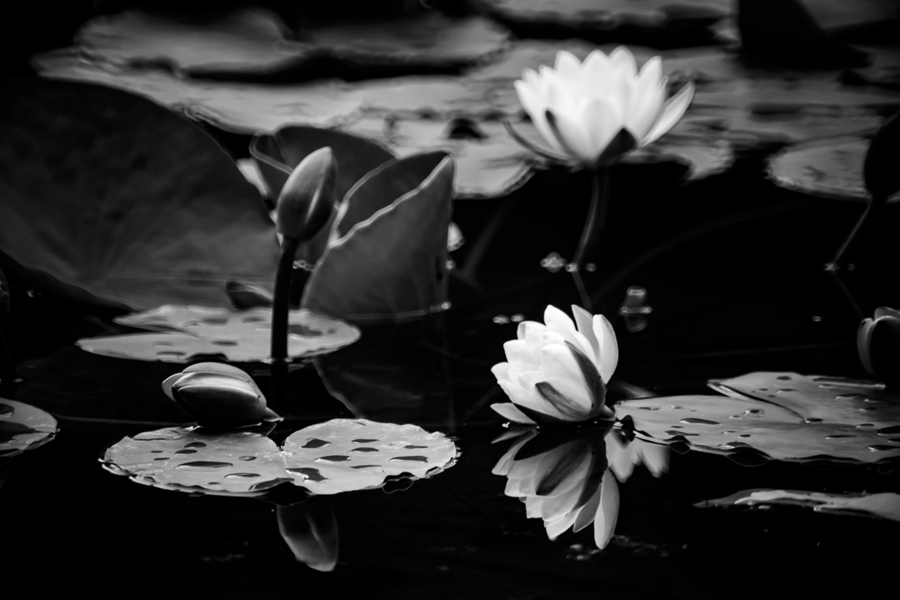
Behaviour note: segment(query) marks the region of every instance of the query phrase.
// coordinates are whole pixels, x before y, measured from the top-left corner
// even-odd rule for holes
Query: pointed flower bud
[[[875,310],[874,319],[868,317],[860,325],[857,336],[857,343],[858,351],[862,364],[868,372],[890,386],[900,386],[900,311],[885,307]]]
[[[499,384],[512,401],[512,404],[494,404],[492,408],[511,421],[524,424],[567,425],[599,418],[609,419],[613,417],[611,409],[605,405],[606,385],[614,372],[618,361],[618,348],[614,332],[609,322],[601,315],[591,315],[579,307],[573,306],[575,321],[556,307],[548,306],[545,312],[543,324],[531,321],[520,322],[516,340],[504,344],[507,361],[495,365],[492,370]]]
[[[281,421],[280,417],[266,406],[265,397],[249,375],[236,367],[220,363],[199,363],[190,366],[180,373],[171,376],[162,383],[163,392],[186,412],[198,420],[201,425],[219,428],[238,428],[256,425],[264,421],[268,422]]]
[[[336,166],[332,151],[328,146],[313,152],[304,158],[292,172],[281,191],[276,206],[276,229],[278,234],[301,242],[309,240],[317,234],[327,222],[335,206],[336,199]]]

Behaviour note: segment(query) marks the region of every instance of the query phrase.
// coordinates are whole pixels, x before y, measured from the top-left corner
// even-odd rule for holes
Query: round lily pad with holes
[[[83,350],[100,355],[137,360],[183,363],[195,361],[202,357],[221,356],[231,362],[246,362],[265,361],[269,355],[271,336],[271,308],[256,308],[239,311],[208,307],[165,305],[152,310],[116,318],[118,324],[149,330],[156,332],[81,339],[76,342]],[[330,352],[352,343],[360,337],[360,330],[342,321],[303,310],[291,310],[289,317],[288,353],[293,359]]]
[[[101,86],[40,80],[22,80],[6,86],[0,102],[0,127],[9,133],[0,140],[0,251],[26,269],[30,278],[78,299],[140,309],[172,302],[224,305],[228,299],[220,291],[226,280],[237,279],[258,284],[272,279],[279,254],[273,225],[258,194],[215,141],[190,122],[146,99]]]
[[[452,466],[458,454],[455,444],[440,432],[430,433],[414,425],[399,425],[361,420],[336,419],[305,428],[290,435],[280,449],[271,439],[252,432],[213,432],[200,428],[170,428],[146,432],[122,440],[107,450],[104,458],[107,468],[141,483],[180,491],[248,496],[261,495],[281,484],[292,484],[306,489],[314,494],[325,495],[379,487],[390,477],[402,475],[417,478],[432,476]]]
[[[780,186],[812,195],[838,199],[864,201],[869,197],[863,178],[863,165],[871,139],[855,136],[828,139],[789,147],[768,159],[768,176]],[[895,195],[888,201],[897,201],[899,195]]]
[[[869,517],[900,521],[900,495],[895,493],[857,494],[837,494],[796,490],[752,489],[739,492],[726,497],[699,502],[695,506],[703,508],[715,507],[746,506],[750,507],[757,506],[787,505],[808,507],[817,512],[855,516]]]
[[[733,393],[729,396],[678,396],[624,401],[615,405],[617,418],[631,417],[637,432],[653,440],[669,443],[677,442],[686,444],[692,449],[726,455],[740,451],[753,450],[775,460],[868,463],[893,460],[900,456],[900,405],[878,409],[859,410],[852,405],[840,406],[833,401],[841,392],[830,391],[831,403],[823,407],[816,406],[823,396],[803,396],[792,391],[777,394],[772,380],[766,399],[756,399]],[[713,384],[721,391],[734,380]],[[783,388],[790,390],[790,384],[784,384]]]
[[[49,414],[42,410],[21,402],[0,398],[0,459],[8,458],[36,448],[52,440],[57,430],[57,421]]]

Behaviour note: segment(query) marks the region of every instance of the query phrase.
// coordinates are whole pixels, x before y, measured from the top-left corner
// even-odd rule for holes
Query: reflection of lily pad
[[[732,396],[681,396],[624,401],[616,405],[617,418],[632,417],[636,430],[649,438],[668,443],[682,442],[697,450],[725,454],[751,449],[777,460],[827,460],[835,462],[877,462],[900,457],[900,404],[887,404],[887,396],[877,384],[859,385],[853,382],[800,376],[787,373],[759,373],[713,384],[716,389]],[[755,390],[756,397],[746,397],[747,389]],[[816,392],[804,395],[814,385]]]
[[[304,488],[315,494],[329,494],[380,487],[388,477],[406,474],[418,478],[431,476],[453,465],[457,455],[456,445],[441,433],[429,433],[415,425],[398,425],[361,420],[336,419],[295,432],[289,436],[280,450],[272,440],[257,433],[243,432],[215,433],[199,428],[170,428],[141,433],[132,438],[125,438],[107,451],[104,460],[113,472],[129,476],[137,482],[164,488],[191,492],[260,495],[279,484],[288,483]]]
[[[870,139],[853,137],[831,139],[789,147],[769,160],[768,174],[778,185],[813,195],[848,200],[864,200],[868,197],[863,178],[863,163],[870,144]]]
[[[721,498],[700,502],[696,506],[703,507],[793,505],[809,507],[817,512],[872,517],[900,521],[900,495],[894,493],[860,494],[838,494],[788,490],[752,489]]]
[[[82,339],[77,342],[82,349],[97,354],[128,359],[179,363],[192,362],[202,356],[221,356],[232,362],[265,361],[269,355],[271,334],[271,309],[258,308],[241,311],[206,307],[165,305],[152,310],[115,319],[120,324],[159,332]],[[296,358],[329,352],[352,343],[361,335],[358,329],[341,321],[302,310],[295,310],[290,312],[288,351],[290,357]]]
[[[272,224],[256,192],[216,143],[196,127],[167,110],[136,96],[97,86],[40,81],[21,82],[4,88],[0,125],[8,133],[0,144],[0,250],[41,278],[78,297],[146,308],[173,301],[213,305],[225,303],[221,287],[228,278],[260,283],[274,274],[278,251]]]
[[[34,449],[52,440],[57,430],[57,422],[52,416],[44,411],[24,403],[0,398],[0,459],[16,456],[27,450]]]

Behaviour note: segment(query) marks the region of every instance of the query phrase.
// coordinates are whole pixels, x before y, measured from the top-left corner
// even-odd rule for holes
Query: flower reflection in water
[[[635,467],[643,463],[656,478],[668,470],[668,448],[636,439],[629,441],[622,432],[609,426],[583,431],[574,435],[539,433],[535,428],[513,432],[500,438],[519,437],[491,472],[508,477],[505,495],[519,498],[525,503],[527,518],[542,518],[550,540],[555,539],[570,528],[576,533],[593,523],[595,544],[601,549],[605,548],[614,533],[619,509],[619,482],[623,483],[631,476]]]
[[[337,521],[330,504],[323,498],[314,496],[302,503],[285,506],[278,505],[276,510],[279,532],[298,561],[317,571],[330,572],[334,570],[337,564],[339,551],[339,543]]]

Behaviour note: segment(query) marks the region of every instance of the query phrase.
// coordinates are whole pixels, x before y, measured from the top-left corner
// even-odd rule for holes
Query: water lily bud
[[[292,172],[281,191],[276,206],[276,230],[278,234],[301,242],[313,238],[327,222],[334,208],[336,197],[336,166],[332,151],[328,146],[313,152],[304,158]]]
[[[602,315],[592,315],[579,307],[573,306],[575,322],[559,309],[548,305],[544,315],[544,323],[525,321],[519,324],[517,339],[503,344],[507,361],[495,365],[492,370],[500,386],[513,403],[491,405],[493,409],[511,421],[525,424],[564,425],[600,418],[613,418],[612,410],[605,405],[606,384],[614,373],[618,360],[618,346],[612,326]]]
[[[222,363],[200,363],[190,366],[180,373],[171,376],[162,383],[164,393],[202,425],[221,428],[236,428],[252,426],[265,422],[280,421],[280,417],[266,406],[265,398],[250,376],[240,369]]]
[[[858,352],[862,363],[868,372],[890,386],[900,386],[900,311],[885,307],[875,310],[874,319],[869,318],[864,320],[860,325],[857,336],[857,342]]]
[[[693,99],[694,88],[691,82],[666,101],[666,79],[663,75],[661,59],[653,56],[638,72],[634,56],[626,47],[619,47],[607,56],[602,50],[595,50],[582,62],[567,51],[558,52],[554,68],[543,66],[537,71],[525,69],[515,85],[521,104],[550,148],[541,150],[514,133],[520,142],[546,157],[564,162],[576,162],[593,169],[610,164],[635,148],[646,146],[668,132],[681,118]]]

